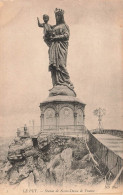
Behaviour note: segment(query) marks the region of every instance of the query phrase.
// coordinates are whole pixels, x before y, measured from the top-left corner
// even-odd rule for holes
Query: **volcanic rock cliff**
[[[1,164],[0,175],[0,183],[8,183],[12,185],[20,184],[24,180],[32,183],[37,185],[40,184],[46,184],[50,185],[51,184],[60,185],[66,183],[81,184],[90,185],[95,184],[101,182],[103,178],[95,169],[92,162],[84,141],[82,138],[74,137],[68,137],[55,135],[43,136],[40,133],[37,138],[23,137],[16,137],[13,141],[9,146],[8,155],[8,161]]]

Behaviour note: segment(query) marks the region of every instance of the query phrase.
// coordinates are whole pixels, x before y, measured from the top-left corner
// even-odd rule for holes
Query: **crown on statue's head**
[[[56,13],[54,14],[58,14],[63,15],[64,14],[64,10],[57,8],[56,8],[54,12]]]

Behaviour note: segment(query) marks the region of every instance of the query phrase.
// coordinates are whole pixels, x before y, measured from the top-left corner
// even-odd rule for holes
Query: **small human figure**
[[[52,27],[49,23],[48,25],[49,17],[49,16],[45,14],[43,16],[44,23],[40,23],[38,16],[37,18],[38,22],[38,26],[43,28],[44,30],[44,37],[43,37],[45,42],[49,47],[51,43],[50,43],[49,39],[52,35]]]
[[[25,123],[24,130],[24,135],[26,136],[28,134],[27,130],[28,132],[27,127]]]

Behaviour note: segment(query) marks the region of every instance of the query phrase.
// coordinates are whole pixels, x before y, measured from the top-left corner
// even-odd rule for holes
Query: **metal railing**
[[[87,131],[86,132],[86,127],[83,125],[62,125],[58,126],[50,125],[44,125],[42,130],[40,126],[27,126],[25,130],[25,127],[18,128],[17,132],[18,134],[18,136],[34,136],[39,134],[40,132],[43,135],[53,134],[64,135],[69,135],[67,136],[73,135],[80,136],[78,135],[83,135],[83,136],[85,135]]]
[[[85,129],[85,126],[83,125],[58,125],[60,126],[52,125],[44,125],[43,127],[44,131],[46,129],[50,129],[48,130],[52,129],[50,130],[54,129],[58,129],[62,130],[67,129],[67,130],[72,129],[72,130],[76,129],[80,130]]]

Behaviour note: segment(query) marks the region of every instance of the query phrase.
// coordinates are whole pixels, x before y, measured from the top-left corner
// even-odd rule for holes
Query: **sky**
[[[37,18],[38,16],[43,23],[42,15],[47,13],[50,17],[49,23],[53,25],[55,21],[54,9],[57,7],[65,10],[65,21],[68,25],[70,29],[70,36],[67,61],[67,68],[72,82],[73,82],[77,96],[80,100],[86,104],[85,113],[85,124],[88,129],[97,128],[98,124],[97,117],[93,115],[93,110],[100,107],[106,109],[106,113],[103,119],[103,127],[110,129],[123,129],[123,45],[123,0],[50,0],[0,0],[0,84],[0,136],[6,136],[15,135],[17,128],[23,127],[24,124],[31,125],[33,119],[36,127],[40,125],[40,111],[39,107],[40,103],[47,98],[49,94],[48,90],[52,88],[51,76],[48,70],[48,48],[43,39],[43,29],[37,27]]]

